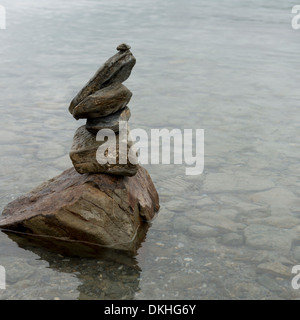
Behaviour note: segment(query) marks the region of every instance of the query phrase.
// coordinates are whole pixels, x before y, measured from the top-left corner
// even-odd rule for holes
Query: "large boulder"
[[[67,170],[60,175],[44,183],[29,193],[8,204],[0,218],[0,228],[29,235],[41,236],[44,241],[54,242],[60,240],[79,242],[86,244],[102,246],[120,250],[134,251],[138,244],[136,240],[140,241],[139,232],[147,222],[151,220],[159,209],[159,200],[157,192],[147,171],[139,165],[136,176],[130,177],[124,177],[105,174],[78,174],[73,167]]]

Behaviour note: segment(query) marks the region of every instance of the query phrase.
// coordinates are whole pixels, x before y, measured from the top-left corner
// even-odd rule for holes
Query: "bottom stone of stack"
[[[135,175],[138,169],[138,164],[132,164],[128,159],[125,164],[119,163],[119,143],[124,143],[124,141],[120,141],[119,136],[120,135],[116,135],[116,154],[110,154],[109,151],[107,155],[108,163],[100,164],[96,156],[98,148],[107,141],[97,141],[96,136],[88,131],[85,126],[80,126],[77,130],[74,136],[70,154],[69,154],[73,164],[76,171],[82,174],[87,173],[105,173],[117,175],[127,176],[131,176]],[[126,142],[125,149],[127,149],[127,156],[125,155],[129,160],[129,152],[132,151],[132,143],[128,142],[126,136]],[[115,163],[111,162],[115,159]]]
[[[43,241],[54,245],[56,241],[71,241],[85,245],[98,246],[131,252],[135,251],[142,240],[139,234],[145,232],[144,225],[153,218],[159,209],[159,200],[157,192],[147,171],[140,166],[135,177],[126,177],[103,174],[79,174],[72,168],[67,170],[60,175],[46,182],[29,193],[8,204],[0,217],[0,227],[4,230],[31,236],[41,237]]]

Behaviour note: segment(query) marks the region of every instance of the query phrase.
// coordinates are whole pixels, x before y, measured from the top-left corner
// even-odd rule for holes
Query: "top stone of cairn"
[[[119,45],[116,49],[119,51],[125,51],[131,49],[131,46],[125,43],[123,43]]]
[[[77,105],[84,101],[85,99],[94,94],[98,91],[113,84],[120,84],[128,79],[135,64],[136,60],[130,50],[130,46],[123,43],[117,47],[118,52],[110,58],[99,68],[95,74],[81,90],[77,94],[73,99],[69,107],[69,111],[74,116],[73,112]]]

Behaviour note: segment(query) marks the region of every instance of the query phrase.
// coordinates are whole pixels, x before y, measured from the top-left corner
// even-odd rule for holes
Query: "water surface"
[[[2,124],[0,130],[0,210],[10,201],[71,166],[68,154],[74,132],[84,121],[75,122],[67,110],[69,102],[103,62],[115,53],[115,47],[122,42],[129,43],[138,62],[126,84],[132,93],[130,128],[199,128],[205,130],[205,169],[201,176],[186,176],[184,166],[147,166],[160,195],[161,210],[136,257],[126,260],[117,256],[106,259],[71,258],[31,246],[20,246],[4,233],[0,233],[0,263],[7,269],[7,289],[0,292],[0,299],[299,299],[299,292],[291,288],[292,266],[300,263],[300,193],[299,76],[297,70],[300,46],[300,32],[291,28],[291,7],[296,4],[287,0],[242,1],[164,0],[131,0],[126,2],[118,0],[61,1],[55,0],[2,0],[7,12],[7,30],[0,30],[0,102]]]

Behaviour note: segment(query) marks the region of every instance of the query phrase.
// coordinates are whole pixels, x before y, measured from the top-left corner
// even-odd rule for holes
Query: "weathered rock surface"
[[[29,193],[8,204],[0,218],[0,228],[32,235],[43,235],[43,241],[61,240],[81,242],[85,244],[101,245],[117,249],[131,251],[136,245],[135,241],[140,227],[147,221],[151,220],[159,209],[159,201],[157,192],[147,171],[140,166],[137,173],[134,177],[123,177],[104,174],[88,174],[80,175],[72,168],[67,170],[60,175],[46,182]]]
[[[90,118],[104,117],[114,113],[121,109],[126,107],[132,96],[131,91],[121,84],[113,84],[109,86],[99,90],[92,94],[87,97],[72,110],[72,113],[75,119]]]
[[[119,45],[116,49],[119,51],[123,51],[131,49],[131,46],[127,45],[129,44],[123,43]]]
[[[288,267],[284,265],[279,262],[275,261],[276,262],[269,262],[263,263],[257,266],[257,273],[271,274],[272,275],[281,277],[285,277],[290,278],[291,276],[291,268]]]
[[[114,83],[121,83],[128,79],[134,66],[136,62],[135,58],[129,50],[124,50],[125,48],[123,45],[119,52],[106,61],[103,66],[100,67],[92,78],[88,82],[78,93],[74,98],[71,103],[69,109],[70,113],[72,114],[75,107],[87,97],[97,91]]]
[[[292,242],[297,236],[295,232],[292,230],[277,228],[272,226],[256,224],[252,224],[247,227],[244,231],[245,239],[247,245],[253,248],[258,249],[273,250],[279,252],[289,252],[291,248]]]
[[[87,119],[86,125],[86,129],[90,132],[96,135],[98,131],[102,129],[110,129],[117,133],[119,132],[119,122],[122,121],[128,121],[131,115],[130,110],[127,106],[123,109],[117,112],[108,116],[99,118],[91,118]]]
[[[210,237],[216,237],[218,234],[218,230],[217,230],[214,228],[208,226],[198,225],[191,225],[188,230],[188,234],[193,237],[203,238]]]
[[[236,233],[225,233],[221,238],[221,240],[222,244],[230,246],[241,246],[243,243],[243,237],[240,235]]]
[[[78,128],[74,136],[72,145],[71,150],[69,154],[75,169],[79,173],[105,173],[117,175],[127,176],[131,176],[135,175],[138,169],[138,165],[130,163],[127,159],[127,164],[119,164],[119,135],[116,136],[116,157],[112,154],[108,153],[107,155],[107,159],[111,159],[116,158],[116,163],[117,164],[108,163],[104,164],[100,164],[97,160],[96,154],[98,149],[106,141],[96,141],[96,136],[85,129],[85,125]],[[127,157],[128,157],[132,143],[128,141],[127,150]]]

